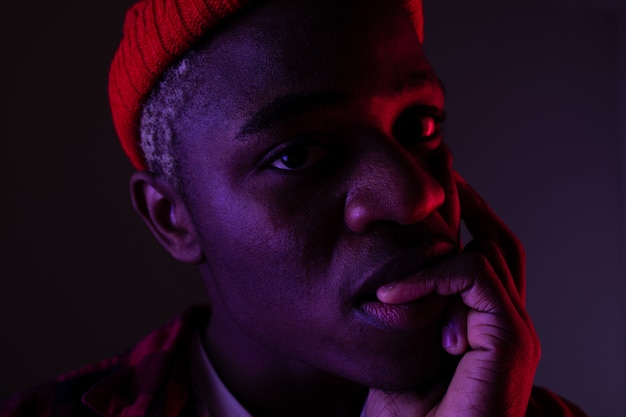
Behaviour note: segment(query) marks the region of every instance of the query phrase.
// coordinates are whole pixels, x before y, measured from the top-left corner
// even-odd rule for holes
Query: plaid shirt
[[[193,416],[195,411],[190,397],[188,351],[194,332],[206,326],[209,316],[209,308],[201,306],[189,308],[183,315],[151,333],[130,350],[118,356],[66,374],[0,404],[0,417],[9,417],[182,417]]]
[[[197,306],[189,309],[180,317],[153,332],[130,350],[118,356],[67,374],[7,401],[0,403],[0,417],[193,417],[195,413],[194,400],[191,396],[189,350],[195,332],[205,327],[211,314],[207,306]],[[578,407],[547,390],[534,387],[526,417],[587,417]]]

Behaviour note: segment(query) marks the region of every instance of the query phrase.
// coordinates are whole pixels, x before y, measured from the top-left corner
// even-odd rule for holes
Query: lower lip
[[[432,294],[414,301],[410,303],[397,305],[383,303],[379,301],[370,301],[366,302],[361,305],[361,312],[365,316],[366,320],[378,327],[389,330],[405,331],[408,330],[417,330],[427,326],[431,326],[439,320],[446,304],[446,297],[436,294]]]

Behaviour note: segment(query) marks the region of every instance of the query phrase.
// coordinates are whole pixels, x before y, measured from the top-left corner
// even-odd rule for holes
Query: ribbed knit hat
[[[147,168],[145,159],[140,147],[140,136],[139,127],[142,105],[167,68],[184,55],[205,34],[226,18],[255,0],[141,0],[128,10],[126,17],[123,38],[113,60],[109,75],[109,96],[114,124],[124,150],[135,168],[142,170]],[[422,0],[399,0],[405,7],[412,20],[421,43],[423,39]]]

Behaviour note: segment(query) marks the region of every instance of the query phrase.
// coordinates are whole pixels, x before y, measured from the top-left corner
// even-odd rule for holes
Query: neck
[[[359,416],[367,394],[367,388],[353,382],[317,369],[259,345],[244,334],[228,318],[220,317],[219,310],[215,310],[204,335],[204,345],[213,365],[221,380],[253,417],[290,417],[296,415],[304,417],[334,417]]]

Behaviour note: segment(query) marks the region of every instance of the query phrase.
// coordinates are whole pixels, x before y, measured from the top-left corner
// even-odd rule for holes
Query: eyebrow
[[[338,106],[341,102],[345,101],[345,95],[337,92],[329,93],[316,93],[297,95],[288,95],[279,97],[271,102],[253,115],[243,127],[237,136],[240,137],[254,134],[280,123],[306,113],[318,111],[329,108]]]
[[[254,114],[245,124],[236,136],[239,138],[258,133],[264,130],[298,116],[308,113],[336,107],[346,100],[346,95],[338,92],[322,92],[316,93],[281,96],[272,101]],[[445,88],[442,81],[438,78],[432,69],[428,68],[412,72],[400,82],[394,85],[393,94],[400,95],[407,92],[427,87],[440,88],[445,94]]]
[[[425,87],[433,87],[438,88],[445,94],[446,89],[443,82],[435,73],[431,68],[427,68],[411,72],[410,74],[401,81],[394,85],[393,93],[398,95]]]

